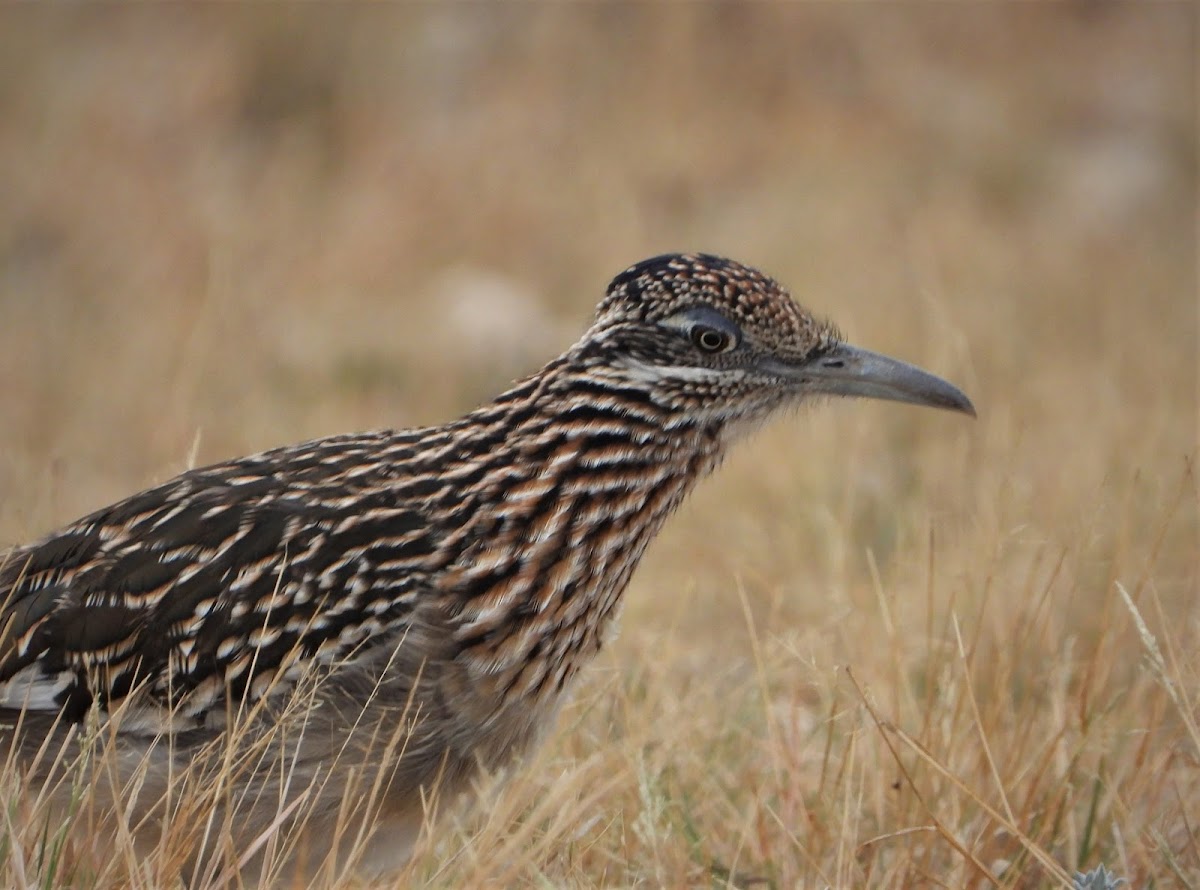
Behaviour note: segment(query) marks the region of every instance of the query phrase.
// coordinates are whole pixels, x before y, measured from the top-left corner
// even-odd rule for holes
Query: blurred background
[[[836,8],[829,4],[530,7],[458,4],[353,8],[5,8],[0,43],[0,528],[5,538],[36,531],[185,465],[343,429],[438,422],[471,406],[555,353],[581,330],[609,278],[633,261],[667,250],[708,250],[763,267],[861,344],[923,362],[967,387],[986,418],[1012,409],[1018,435],[1047,439],[1046,463],[1089,461],[1114,422],[1142,427],[1125,459],[1149,468],[1189,452],[1196,429],[1196,35],[1191,5],[1074,3],[1038,8],[994,5]],[[882,416],[905,429],[942,421],[887,409]],[[1174,405],[1146,429],[1137,419],[1162,400]]]
[[[1178,757],[1173,706],[1140,667],[1142,646],[1114,589],[1119,580],[1141,600],[1157,632],[1193,639],[1174,662],[1180,681],[1200,677],[1195,647],[1197,567],[1197,6],[1072,1],[1058,4],[747,5],[5,6],[0,12],[0,544],[21,541],[192,465],[338,431],[444,422],[488,398],[565,347],[585,326],[610,277],[641,258],[674,249],[714,251],[765,269],[859,344],[918,363],[964,387],[979,409],[979,421],[887,404],[829,404],[776,423],[739,451],[668,527],[634,580],[622,639],[598,665],[548,758],[577,769],[554,795],[618,784],[600,809],[629,817],[631,830],[597,828],[591,807],[561,808],[545,842],[568,864],[536,875],[599,875],[660,886],[687,884],[698,861],[742,859],[791,878],[864,887],[864,874],[947,873],[911,835],[909,860],[843,857],[844,844],[907,830],[924,815],[892,805],[900,781],[871,723],[835,720],[849,695],[840,665],[877,689],[898,723],[938,731],[931,712],[972,713],[945,689],[959,619],[971,640],[998,767],[1024,795],[1017,820],[1066,865],[1082,864],[1095,848],[1070,826],[1103,826],[1106,857],[1132,879],[1171,866],[1200,876],[1194,755]],[[677,769],[710,849],[657,846],[646,775]],[[995,768],[956,723],[926,746],[972,787],[989,787]],[[733,786],[762,803],[757,847],[726,834]],[[1063,746],[1050,767],[1030,773],[1024,761],[1045,738]],[[557,800],[537,781],[513,807]],[[791,817],[804,823],[805,855],[795,857]],[[582,852],[562,854],[562,837],[584,838]],[[446,881],[472,887],[469,869]]]

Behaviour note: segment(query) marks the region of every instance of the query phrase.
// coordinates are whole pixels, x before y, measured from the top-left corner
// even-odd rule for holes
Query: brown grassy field
[[[1197,13],[1194,5],[1070,3],[1046,7],[990,5],[516,6],[2,8],[0,41],[0,543],[17,543],[194,464],[336,431],[440,422],[466,410],[571,342],[613,274],[642,257],[677,248],[722,253],[766,269],[860,345],[909,359],[962,385],[979,407],[979,421],[887,404],[823,404],[773,424],[704,485],[651,549],[628,592],[622,635],[590,671],[549,742],[526,767],[443,819],[399,885],[431,887],[1059,887],[1102,862],[1136,888],[1200,887],[1200,514],[1197,493]],[[31,792],[5,775],[0,886],[164,886],[165,865],[123,849],[100,874],[89,873],[81,832],[66,841],[26,817]]]

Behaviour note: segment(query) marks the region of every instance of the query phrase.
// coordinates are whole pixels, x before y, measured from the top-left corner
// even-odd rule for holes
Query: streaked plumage
[[[647,545],[696,481],[716,468],[732,439],[779,408],[815,393],[866,395],[974,412],[961,392],[922,371],[843,345],[835,330],[806,313],[771,279],[737,263],[705,255],[669,255],[636,265],[613,280],[590,329],[567,352],[483,407],[443,427],[334,436],[194,470],[85,517],[8,556],[0,573],[0,723],[23,722],[19,747],[29,751],[92,714],[112,727],[111,744],[149,755],[146,807],[169,786],[168,772],[196,759],[235,724],[250,723],[252,737],[272,730],[279,719],[301,720],[306,730],[286,745],[296,787],[323,781],[309,820],[310,832],[322,833],[342,794],[336,771],[361,767],[385,777],[378,809],[412,833],[424,791],[457,791],[477,766],[500,767],[536,740],[582,665],[600,648],[619,611],[622,592]],[[249,839],[280,810],[281,792],[235,808],[234,830]],[[315,692],[301,716],[284,715],[299,686]],[[261,769],[247,772],[244,788],[271,785]],[[382,743],[403,725],[402,743]]]

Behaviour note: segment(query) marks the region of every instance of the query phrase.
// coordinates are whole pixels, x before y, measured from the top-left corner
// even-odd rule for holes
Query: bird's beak
[[[896,401],[960,412],[976,417],[975,408],[964,393],[946,381],[905,362],[863,349],[840,343],[803,363],[776,366],[772,371],[801,385],[806,392],[844,396],[854,396]]]

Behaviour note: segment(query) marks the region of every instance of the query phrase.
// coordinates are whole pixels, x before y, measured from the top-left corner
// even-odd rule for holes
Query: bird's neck
[[[461,447],[480,463],[469,496],[470,521],[464,526],[460,555],[442,574],[443,591],[454,598],[459,657],[470,662],[479,678],[503,685],[506,692],[540,695],[561,690],[580,663],[598,649],[618,612],[622,593],[648,543],[694,485],[720,462],[724,445],[720,430],[692,423],[654,401],[644,389],[560,361],[516,386],[464,420]]]

